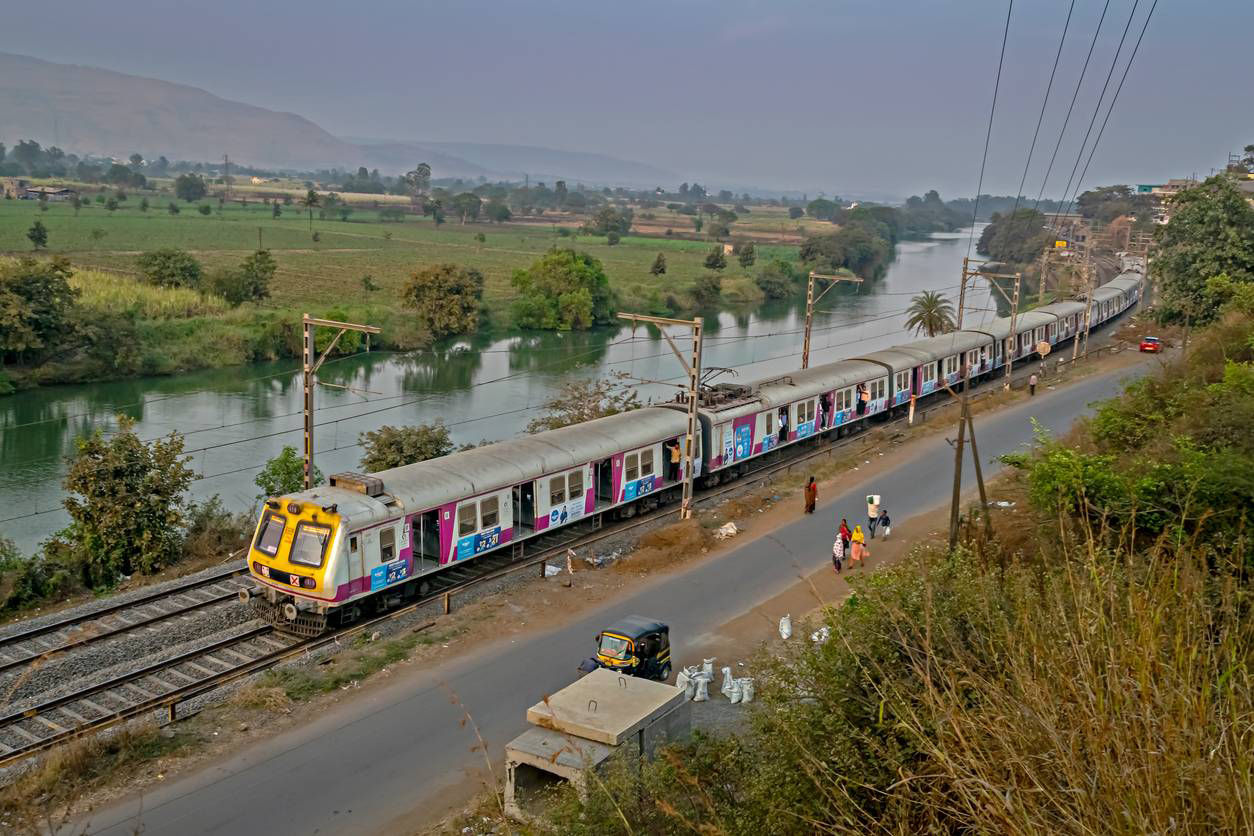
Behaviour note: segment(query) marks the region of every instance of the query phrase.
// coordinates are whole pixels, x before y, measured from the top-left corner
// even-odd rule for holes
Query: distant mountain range
[[[395,175],[424,161],[432,165],[434,177],[466,177],[556,179],[628,186],[674,185],[676,174],[646,164],[598,154],[526,146],[338,138],[304,117],[227,100],[198,88],[96,68],[62,64],[0,52],[0,141],[10,145],[27,138],[75,152],[124,157],[132,153],[196,161],[217,161],[226,153],[237,162],[266,168],[307,170],[336,167],[351,170],[363,165]]]

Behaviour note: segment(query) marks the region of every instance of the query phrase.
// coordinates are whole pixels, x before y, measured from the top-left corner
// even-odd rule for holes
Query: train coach
[[[345,473],[333,475],[326,486],[266,500],[248,557],[254,589],[244,594],[272,624],[290,632],[311,636],[422,595],[429,576],[464,561],[509,547],[592,515],[630,516],[678,498],[685,475],[681,451],[688,424],[683,404],[653,406],[367,475]],[[1017,316],[1012,333],[1010,318],[746,384],[719,384],[702,392],[693,477],[706,487],[744,474],[752,460],[818,437],[837,437],[904,410],[908,404],[937,397],[961,381],[964,360],[974,385],[1004,368],[1007,352],[1015,362],[1038,356],[1038,344],[1058,345],[1083,333],[1086,308],[1093,329],[1117,317],[1140,299],[1145,277],[1132,268],[1094,292],[1092,302],[1061,301]]]
[[[314,635],[362,616],[366,604],[378,612],[420,595],[424,576],[602,512],[615,511],[627,516],[669,500],[684,479],[683,462],[673,454],[686,435],[687,417],[682,408],[649,407],[366,475],[348,473],[331,476],[327,485],[266,501],[250,551],[249,568],[255,587],[247,596],[267,620],[297,634]]]

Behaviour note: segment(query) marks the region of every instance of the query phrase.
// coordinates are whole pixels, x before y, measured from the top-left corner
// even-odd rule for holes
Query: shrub
[[[371,473],[448,455],[454,448],[448,429],[440,421],[434,423],[403,427],[383,426],[377,430],[362,433],[359,440],[365,450],[360,465],[366,472]]]
[[[253,481],[262,491],[259,499],[286,495],[303,490],[304,460],[294,446],[284,446],[279,454],[269,460]],[[313,485],[320,485],[323,481],[323,474],[315,466],[313,475]]]
[[[722,293],[722,281],[720,275],[713,273],[708,273],[697,277],[692,296],[699,307],[708,307],[718,303]]]
[[[415,311],[419,320],[434,338],[470,332],[478,327],[481,313],[484,278],[478,271],[450,263],[429,265],[413,273],[402,292],[402,305]]]
[[[768,299],[777,299],[790,297],[796,290],[797,277],[791,263],[783,260],[776,260],[763,267],[755,278],[755,284]]]
[[[184,287],[197,288],[200,284],[203,272],[200,262],[187,252],[174,248],[163,248],[142,254],[136,261],[147,282],[160,287]]]
[[[513,307],[516,323],[522,327],[538,328],[550,330],[580,330],[612,321],[615,297],[601,262],[588,254],[570,249],[553,249],[526,270],[516,270],[510,282],[520,294]]]

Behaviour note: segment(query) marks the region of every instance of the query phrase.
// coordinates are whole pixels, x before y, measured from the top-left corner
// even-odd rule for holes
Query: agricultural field
[[[560,234],[562,230],[577,231],[580,217],[554,217],[551,223],[460,223],[453,217],[438,229],[430,219],[407,216],[403,222],[380,222],[376,209],[358,206],[347,221],[312,219],[296,205],[284,207],[281,218],[272,218],[270,208],[252,201],[247,205],[206,201],[213,211],[201,216],[196,205],[179,202],[180,215],[168,214],[169,195],[150,196],[148,212],[139,210],[140,194],[134,193],[113,213],[97,202],[86,203],[77,214],[68,203],[52,203],[42,213],[36,201],[0,200],[0,254],[19,255],[32,251],[26,232],[37,218],[48,228],[48,254],[67,255],[75,265],[135,275],[137,258],[143,251],[172,246],[192,252],[208,268],[237,263],[261,244],[273,253],[280,267],[268,305],[283,308],[322,308],[332,305],[389,304],[415,267],[445,260],[475,268],[486,276],[485,301],[496,322],[508,323],[508,306],[514,295],[509,282],[513,270],[529,265],[553,245],[585,250],[603,262],[625,308],[646,309],[670,293],[682,298],[706,270],[702,264],[713,243],[679,238],[626,236],[616,246],[608,246],[604,237]],[[758,243],[758,266],[743,269],[732,256],[723,275],[724,299],[730,304],[752,304],[762,299],[751,278],[762,263],[775,258],[796,258],[796,246],[790,243]],[[779,228],[780,218],[794,232],[797,226],[782,211],[756,210],[733,227],[733,234],[748,233],[752,227]],[[659,251],[666,255],[668,271],[660,277],[648,271]],[[673,213],[661,207],[652,211],[659,221]],[[377,290],[365,291],[362,278],[369,275]],[[691,234],[691,219],[679,215],[680,220]]]

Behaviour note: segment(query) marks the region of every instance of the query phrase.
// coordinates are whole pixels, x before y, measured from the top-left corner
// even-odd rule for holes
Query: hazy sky
[[[10,7],[3,15],[4,49],[56,61],[92,65],[199,86],[224,97],[305,115],[337,135],[526,144],[592,151],[648,162],[702,182],[901,195],[936,187],[947,197],[975,192],[1006,2],[897,0],[639,0],[611,3],[568,0],[359,0],[353,4],[323,0],[113,0],[47,1]],[[1254,0],[1161,0],[1085,183],[1157,182],[1222,165],[1228,152],[1254,141]],[[985,181],[985,191],[1012,193],[1019,180],[1070,0],[1017,0]],[[1104,0],[1078,0],[1026,192],[1035,196]],[[1134,0],[1113,0],[1047,196],[1060,194]],[[1128,55],[1152,0],[1141,0],[1123,55]]]

